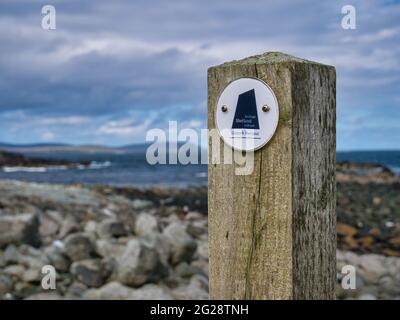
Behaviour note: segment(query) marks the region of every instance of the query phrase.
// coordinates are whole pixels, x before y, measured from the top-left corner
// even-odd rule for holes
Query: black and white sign
[[[264,146],[272,137],[277,127],[279,116],[278,102],[271,88],[264,82],[258,79],[252,78],[241,78],[232,82],[224,89],[217,102],[215,120],[216,118],[216,126],[221,136],[225,143],[237,150],[249,151],[256,150]]]

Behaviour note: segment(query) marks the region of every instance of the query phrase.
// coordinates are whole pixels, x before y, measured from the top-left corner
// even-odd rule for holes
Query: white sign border
[[[278,101],[274,92],[270,86],[263,80],[259,78],[250,76],[246,76],[244,77],[240,77],[232,80],[224,86],[219,95],[214,108],[214,124],[222,141],[231,148],[237,151],[246,152],[253,152],[258,150],[264,147],[272,138],[276,132],[277,128],[279,124],[279,117],[280,115],[279,110],[279,106]],[[217,119],[218,106],[222,95],[226,88],[231,84],[236,81],[240,80],[243,79],[252,79],[260,82],[267,87],[267,89],[271,92],[273,97],[276,104],[277,121],[275,122],[275,126],[271,134],[262,144],[257,147],[250,150],[246,150],[238,148],[232,145],[225,140],[218,126]]]

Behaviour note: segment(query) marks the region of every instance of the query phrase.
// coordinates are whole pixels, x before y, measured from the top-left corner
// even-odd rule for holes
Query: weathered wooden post
[[[279,118],[276,130],[268,143],[254,152],[254,171],[248,175],[235,175],[236,164],[213,164],[212,138],[209,139],[209,190],[210,292],[210,299],[333,299],[336,276],[336,265],[335,161],[336,141],[335,137],[336,107],[336,75],[334,67],[308,61],[284,54],[273,52],[227,63],[208,69],[208,129],[216,129],[217,116],[221,103],[223,115],[233,112],[239,97],[220,97],[227,85],[240,78],[257,78],[272,90],[275,95],[279,112]],[[262,124],[262,101],[256,101],[261,128]],[[228,99],[233,105],[225,104],[221,99]],[[227,141],[219,137],[221,145]],[[270,107],[264,107],[263,111],[268,111]],[[260,97],[256,91],[256,100]]]

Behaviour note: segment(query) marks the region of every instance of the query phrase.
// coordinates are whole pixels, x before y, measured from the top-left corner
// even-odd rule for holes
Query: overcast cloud
[[[147,129],[168,127],[168,120],[177,120],[183,126],[206,127],[206,72],[208,67],[222,62],[268,51],[281,51],[304,58],[334,65],[337,70],[337,119],[338,149],[400,149],[400,5],[398,1],[377,0],[363,1],[220,1],[145,1],[1,0],[0,5],[0,141],[16,143],[42,142],[97,143],[115,145],[143,142]],[[41,7],[46,4],[54,5],[57,11],[57,30],[46,31],[41,28]],[[353,4],[357,10],[357,30],[344,30],[341,26],[341,7],[346,4]]]

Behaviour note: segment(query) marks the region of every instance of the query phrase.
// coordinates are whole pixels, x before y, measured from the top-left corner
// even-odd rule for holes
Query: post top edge
[[[245,59],[235,60],[229,61],[219,65],[213,66],[210,69],[221,67],[226,67],[240,65],[246,65],[267,64],[272,64],[289,62],[296,63],[315,64],[328,67],[334,68],[334,66],[328,65],[321,63],[304,59],[288,54],[280,52],[265,52],[265,53],[244,58]]]

